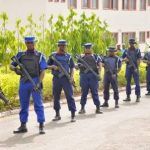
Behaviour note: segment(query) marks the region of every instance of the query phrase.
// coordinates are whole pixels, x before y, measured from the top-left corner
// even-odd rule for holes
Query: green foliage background
[[[69,15],[65,18],[60,15],[54,22],[54,17],[51,15],[47,21],[44,14],[39,17],[39,22],[35,22],[33,18],[32,14],[27,17],[27,24],[22,26],[22,22],[20,19],[16,19],[15,30],[8,30],[7,27],[9,18],[5,12],[0,13],[0,62],[4,66],[0,68],[0,84],[5,94],[11,101],[13,107],[18,107],[19,105],[18,91],[19,81],[19,76],[15,75],[15,73],[10,71],[8,67],[11,61],[11,57],[19,51],[25,50],[25,47],[23,39],[26,35],[35,35],[38,41],[36,47],[40,51],[45,54],[47,59],[51,52],[57,50],[57,44],[56,44],[59,39],[66,39],[68,43],[68,52],[73,55],[82,53],[83,50],[82,45],[87,42],[92,42],[94,45],[93,49],[95,53],[104,55],[106,52],[106,48],[111,45],[115,45],[115,41],[112,35],[107,29],[108,25],[100,20],[95,14],[91,14],[91,16],[87,17],[84,12],[77,20],[77,14],[74,10],[70,10]],[[52,100],[52,74],[48,71],[44,79],[44,88],[43,90],[44,100]],[[125,66],[123,66],[121,71],[119,75],[119,86],[123,86],[126,84],[124,76],[125,72]],[[75,80],[77,87],[74,94],[78,94],[80,92],[79,81],[79,73],[77,70],[75,73]],[[140,70],[141,74],[141,82],[145,82],[145,67],[142,63]],[[0,100],[0,111],[7,109]],[[100,84],[100,88],[102,88],[102,81]],[[103,70],[101,75],[103,78]],[[45,25],[48,24],[48,26]]]

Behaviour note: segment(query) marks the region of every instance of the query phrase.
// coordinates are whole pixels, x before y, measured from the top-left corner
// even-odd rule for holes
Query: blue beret
[[[37,41],[34,36],[28,36],[24,37],[25,44],[27,42],[36,42]]]
[[[130,40],[129,38],[129,43],[133,44],[137,44],[136,43],[135,39],[131,38]]]
[[[109,47],[108,50],[110,52],[116,52],[117,51],[115,47]]]
[[[66,46],[67,44],[66,40],[59,40],[57,44],[58,44],[58,46],[62,45]]]
[[[85,46],[83,47],[88,48],[90,48],[94,45],[91,43],[87,43],[83,45]]]

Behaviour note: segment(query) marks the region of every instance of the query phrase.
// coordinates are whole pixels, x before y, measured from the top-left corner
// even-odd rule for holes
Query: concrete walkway
[[[70,113],[68,110],[67,105],[63,104],[61,112],[62,116],[62,120],[56,123],[51,121],[55,114],[51,106],[45,109],[46,115],[46,124],[45,122],[46,134],[44,135],[39,135],[38,132],[38,126],[37,126],[35,113],[32,110],[30,113],[28,127],[29,132],[25,134],[19,135],[14,135],[13,130],[17,128],[19,125],[18,115],[14,115],[2,118],[0,118],[0,150],[57,150],[150,150],[150,97],[144,96],[145,92],[145,89],[142,89],[142,97],[140,103],[135,103],[135,96],[132,97],[132,102],[128,103],[123,103],[122,101],[125,97],[125,92],[120,93],[120,109],[114,109],[114,102],[112,97],[110,101],[110,108],[104,110],[103,108],[104,114],[96,115],[95,112],[95,107],[93,104],[92,100],[89,99],[86,108],[86,115],[77,115],[77,119],[76,123],[70,123]],[[77,102],[78,111],[80,107],[79,102]],[[103,102],[102,97],[101,100]]]

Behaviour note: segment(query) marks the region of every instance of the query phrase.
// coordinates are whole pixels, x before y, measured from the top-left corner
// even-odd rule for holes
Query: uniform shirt
[[[106,64],[104,63],[107,62],[109,64],[110,68],[113,72],[113,73],[117,73],[117,72],[121,67],[122,63],[120,58],[117,56],[111,56],[113,57],[109,56],[107,56],[103,58],[102,63]],[[107,68],[105,68],[105,72],[109,71],[107,69]]]
[[[130,50],[130,49],[124,51],[123,55],[122,56],[123,59],[127,57],[127,54],[131,57],[135,65],[138,66],[137,61],[139,59],[141,59],[141,54],[140,49],[136,49],[136,47],[134,50]],[[127,66],[129,66],[129,63],[127,63]]]
[[[150,52],[149,52],[145,53],[145,54],[143,58],[145,60],[146,60],[150,61]],[[150,67],[150,64],[147,65]]]
[[[99,63],[102,62],[101,56],[100,58],[99,56],[95,54],[89,55],[83,54],[80,56],[96,73],[99,73],[98,70],[97,66],[99,66]],[[80,67],[80,63],[81,64],[83,63],[78,60],[78,62],[77,62],[80,69],[80,73],[84,73],[86,69],[85,67]]]
[[[52,53],[52,54],[62,65],[65,70],[69,73],[71,72],[69,71],[75,67],[75,66],[74,62],[70,54],[67,53],[63,54],[56,53]],[[57,67],[57,65],[53,60],[51,57],[52,56],[50,56],[47,63],[49,66],[54,65],[56,65]],[[61,72],[62,71],[56,70],[52,70],[52,74],[56,76],[58,76]]]
[[[47,69],[47,65],[46,60],[43,54],[40,53],[39,67],[40,71],[42,71],[46,69]],[[20,59],[22,55],[26,54],[27,55],[35,55],[39,54],[39,52],[35,50],[36,51],[28,51],[22,52],[18,52],[16,56],[18,59],[19,60]],[[11,65],[13,65],[15,68],[17,65],[17,63],[16,62],[12,62]]]

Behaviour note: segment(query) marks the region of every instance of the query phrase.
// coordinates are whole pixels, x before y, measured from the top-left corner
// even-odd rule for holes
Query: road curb
[[[17,108],[17,109],[5,111],[0,113],[0,118],[1,118],[17,114],[19,113],[19,108]],[[51,102],[47,103],[49,102],[44,103],[44,108],[48,108],[53,106],[52,100]],[[120,87],[119,90],[119,92],[121,92],[125,91],[126,88],[124,87]],[[61,104],[66,104],[66,100],[64,97],[61,101]],[[75,99],[77,102],[80,101],[80,96],[75,96]],[[34,109],[33,105],[31,105],[29,111],[33,111]],[[146,84],[140,84],[142,85],[139,87],[144,88],[146,87]],[[99,93],[99,96],[103,96],[103,94],[101,90]],[[135,84],[134,86],[133,84],[131,89],[133,90],[135,87],[134,88]],[[87,98],[90,99],[91,97],[89,94]],[[110,93],[112,94],[113,92],[111,89]]]

